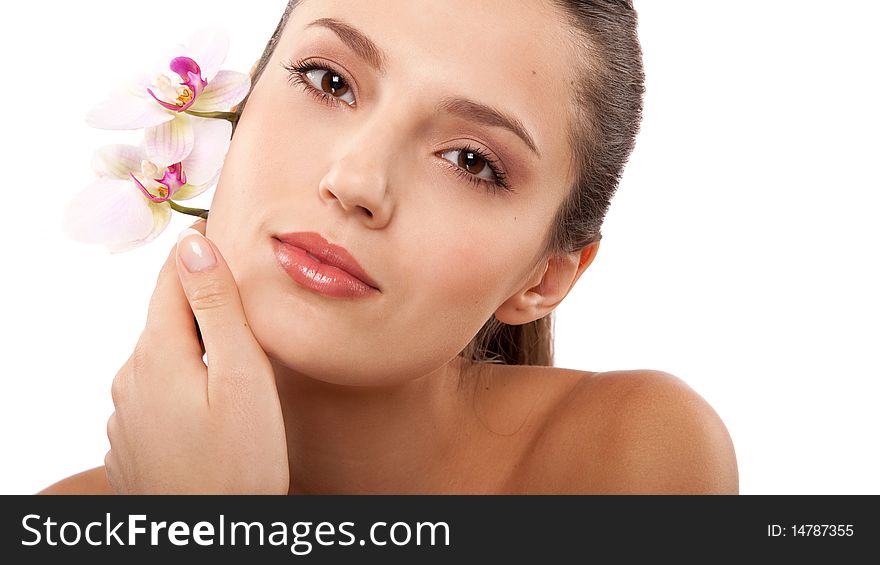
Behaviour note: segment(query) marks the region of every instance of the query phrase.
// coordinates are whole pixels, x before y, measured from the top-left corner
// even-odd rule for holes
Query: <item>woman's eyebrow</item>
[[[504,112],[495,109],[488,105],[460,97],[443,98],[435,109],[439,113],[448,113],[492,127],[500,127],[508,130],[516,135],[541,159],[541,155],[532,137],[518,119]],[[323,27],[332,31],[357,55],[383,76],[387,70],[386,64],[387,56],[381,48],[362,32],[350,24],[334,18],[319,18],[308,24],[306,28],[314,26]]]
[[[386,74],[385,62],[388,56],[370,39],[363,33],[354,27],[340,20],[332,18],[320,18],[309,23],[306,28],[317,26],[326,28],[334,32],[339,38],[344,43],[361,58],[382,75]]]
[[[540,159],[541,155],[529,133],[517,118],[484,104],[460,97],[443,98],[436,108],[436,112],[443,112],[451,114],[492,127],[499,127],[509,130],[519,137]]]

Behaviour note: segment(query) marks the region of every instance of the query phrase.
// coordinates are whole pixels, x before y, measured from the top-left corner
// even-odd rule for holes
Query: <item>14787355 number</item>
[[[832,537],[837,536],[853,536],[853,525],[804,524],[796,525],[792,524],[791,529],[794,536]]]

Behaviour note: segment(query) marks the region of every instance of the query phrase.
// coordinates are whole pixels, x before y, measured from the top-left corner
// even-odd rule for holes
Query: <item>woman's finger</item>
[[[194,315],[180,282],[180,278],[177,272],[177,245],[170,252],[160,272],[150,303],[146,326],[144,333],[152,348],[160,348],[165,356],[184,363],[190,360],[201,362],[204,351],[197,332]],[[206,221],[200,220],[190,227],[204,232]]]
[[[234,278],[227,264],[216,246],[200,232],[186,230],[180,234],[178,245],[178,272],[184,292],[197,319],[208,359],[208,388],[209,402],[216,388],[229,384],[235,385],[225,390],[241,391],[241,386],[255,384],[252,380],[247,382],[223,383],[229,379],[240,380],[243,375],[256,375],[256,379],[265,378],[271,375],[271,371],[262,370],[269,364],[265,354],[251,332]]]

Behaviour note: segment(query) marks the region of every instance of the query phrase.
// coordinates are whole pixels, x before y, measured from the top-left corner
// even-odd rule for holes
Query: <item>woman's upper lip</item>
[[[273,236],[280,241],[303,249],[324,263],[346,271],[366,284],[380,291],[378,284],[369,275],[351,254],[343,247],[329,242],[319,234],[314,232],[294,232]]]

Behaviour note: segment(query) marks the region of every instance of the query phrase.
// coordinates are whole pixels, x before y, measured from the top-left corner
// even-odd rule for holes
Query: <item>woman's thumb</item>
[[[180,264],[179,273],[182,287],[197,321],[209,363],[209,379],[238,374],[247,367],[262,366],[266,361],[266,357],[252,333],[246,318],[236,283],[224,259],[215,245],[200,232],[188,227],[178,236],[177,259]]]

